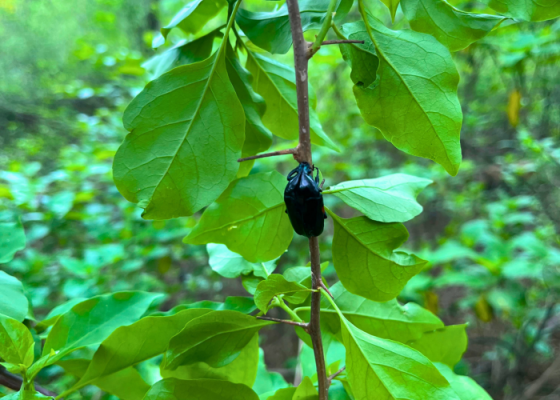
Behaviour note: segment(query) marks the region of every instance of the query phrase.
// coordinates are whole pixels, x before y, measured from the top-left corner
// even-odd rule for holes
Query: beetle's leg
[[[298,170],[299,167],[294,169],[288,174],[287,179],[288,181],[292,179],[296,174],[297,176]]]

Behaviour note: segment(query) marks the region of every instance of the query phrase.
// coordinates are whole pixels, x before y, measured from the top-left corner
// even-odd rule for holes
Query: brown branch
[[[299,138],[298,150],[294,157],[298,162],[306,162],[313,166],[312,161],[310,134],[310,123],[308,81],[308,45],[304,38],[298,2],[297,0],[286,0],[289,16],[293,43],[297,101],[298,108]],[[309,332],[312,341],[317,371],[319,395],[319,400],[328,400],[328,385],[326,371],[326,365],[320,327],[320,308],[321,292],[312,292]],[[317,237],[310,237],[309,242],[312,277],[312,288],[318,290],[320,287],[321,275],[319,241]]]
[[[5,369],[0,367],[0,385],[1,385],[15,391],[19,391],[22,385],[23,381],[19,376],[12,374]],[[55,397],[57,396],[57,394],[37,384],[34,384],[35,390],[43,395]]]
[[[236,161],[240,162],[258,159],[263,158],[290,154],[295,155],[299,149],[295,148],[291,148],[293,149],[288,149],[271,152],[243,158],[240,158]]]
[[[325,45],[342,44],[363,44],[366,42],[363,40],[326,40],[321,43],[321,46]]]
[[[282,323],[295,326],[298,326],[302,328],[307,332],[309,333],[309,323],[299,322],[294,321],[275,318],[263,316],[257,316],[256,318],[258,319],[276,322]]]
[[[345,371],[346,367],[343,367],[340,369],[335,373],[329,377],[328,376],[328,380],[329,386],[330,386],[333,380],[343,372]]]

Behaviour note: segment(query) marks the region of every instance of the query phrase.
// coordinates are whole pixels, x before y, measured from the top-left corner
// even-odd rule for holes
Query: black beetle
[[[306,162],[301,162],[299,166],[290,172],[287,177],[288,181],[284,194],[284,199],[286,206],[286,211],[293,227],[297,234],[308,237],[313,237],[318,236],[323,232],[326,215],[323,202],[322,191],[319,185],[319,173],[318,168],[313,168]],[[317,169],[317,175],[313,179],[313,169]]]

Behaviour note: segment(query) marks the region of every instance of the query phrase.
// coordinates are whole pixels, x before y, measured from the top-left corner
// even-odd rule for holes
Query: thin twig
[[[5,369],[0,367],[0,385],[1,385],[15,391],[19,391],[22,385],[23,381],[19,376],[12,374]],[[57,395],[56,393],[49,390],[35,383],[34,386],[36,391],[44,395],[49,396],[56,397]]]
[[[298,322],[294,321],[275,318],[262,316],[258,316],[257,319],[265,320],[270,321],[282,323],[295,326],[298,326],[302,328],[307,332],[309,331],[309,323]]]
[[[243,158],[240,158],[236,161],[240,162],[252,160],[269,157],[284,155],[292,154],[293,155],[297,153],[297,148],[290,148],[292,149],[288,149],[271,152]]]
[[[363,44],[366,42],[363,40],[326,40],[328,41],[323,41],[321,45],[325,45],[342,44]]]
[[[328,376],[328,380],[329,386],[330,386],[333,380],[343,372],[345,371],[346,367],[344,366],[335,373],[329,377]]]

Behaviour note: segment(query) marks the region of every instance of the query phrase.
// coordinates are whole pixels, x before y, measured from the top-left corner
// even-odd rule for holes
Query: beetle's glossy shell
[[[308,237],[318,236],[323,232],[325,215],[322,195],[321,190],[318,184],[318,177],[313,179],[311,167],[306,163],[302,163],[288,175],[288,183],[285,190],[284,197],[288,215],[295,231],[300,235]]]

